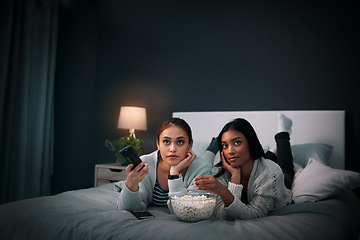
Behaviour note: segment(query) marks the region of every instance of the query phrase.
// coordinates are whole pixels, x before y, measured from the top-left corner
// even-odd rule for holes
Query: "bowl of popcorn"
[[[182,194],[174,194],[170,196],[170,203],[171,209],[174,214],[179,220],[187,222],[195,222],[211,218],[214,212],[216,203],[216,195],[209,193],[190,192]]]

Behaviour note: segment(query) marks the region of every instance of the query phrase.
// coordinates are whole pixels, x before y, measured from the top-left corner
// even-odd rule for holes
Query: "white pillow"
[[[295,203],[314,202],[330,197],[334,195],[340,190],[345,188],[350,189],[356,188],[360,186],[360,173],[355,172],[347,170],[335,169],[325,165],[319,161],[315,160],[314,158],[310,158],[306,166],[299,175],[295,177],[292,187],[292,198]]]

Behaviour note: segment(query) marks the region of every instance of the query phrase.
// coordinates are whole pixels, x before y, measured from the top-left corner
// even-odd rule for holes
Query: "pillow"
[[[310,158],[306,166],[294,180],[292,187],[292,198],[295,203],[314,202],[330,197],[336,194],[339,190],[344,189],[352,189],[356,188],[360,186],[360,173],[355,172],[347,170],[335,169],[325,165],[319,161],[315,160],[314,158]]]
[[[194,141],[192,148],[192,151],[198,156],[202,156],[203,154],[206,150],[210,143],[211,142],[204,142],[198,141]]]
[[[308,143],[306,144],[301,144],[293,145],[291,146],[293,157],[294,162],[299,164],[300,166],[304,168],[307,164],[309,159],[313,158],[327,165],[328,161],[329,158],[332,151],[332,146],[326,144],[318,143]]]

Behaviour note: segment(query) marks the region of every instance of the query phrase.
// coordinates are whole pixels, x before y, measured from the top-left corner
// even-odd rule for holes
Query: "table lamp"
[[[120,109],[119,119],[118,124],[118,128],[125,129],[129,129],[130,135],[131,136],[135,138],[136,138],[135,133],[135,129],[140,130],[147,130],[146,112],[146,108],[127,106],[122,106]]]

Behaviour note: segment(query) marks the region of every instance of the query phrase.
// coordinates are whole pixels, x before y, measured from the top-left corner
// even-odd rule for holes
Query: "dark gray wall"
[[[145,140],[148,152],[155,150],[155,135],[158,126],[175,111],[288,110],[346,110],[346,145],[347,157],[346,168],[360,172],[360,166],[357,155],[360,115],[359,98],[355,84],[359,76],[359,23],[357,6],[351,2],[333,1],[244,1],[200,4],[195,1],[187,3],[183,1],[120,1],[116,0],[96,1],[77,0],[64,2],[61,9],[57,88],[56,93],[56,141],[53,186],[54,193],[93,185],[94,164],[114,161],[114,155],[104,147],[104,139],[116,139],[129,133],[116,128],[120,105],[134,105],[146,107],[148,115],[148,131],[137,131],[137,137]]]
[[[57,193],[68,190],[81,188],[93,185],[94,158],[94,151],[93,147],[95,126],[94,121],[94,108],[96,92],[95,86],[96,82],[97,44],[98,34],[97,35],[98,23],[98,0],[78,0],[74,1],[68,0],[63,0],[59,9],[60,18],[59,25],[58,53],[57,64],[57,76],[55,86],[55,133],[54,162],[52,182],[52,192]]]

